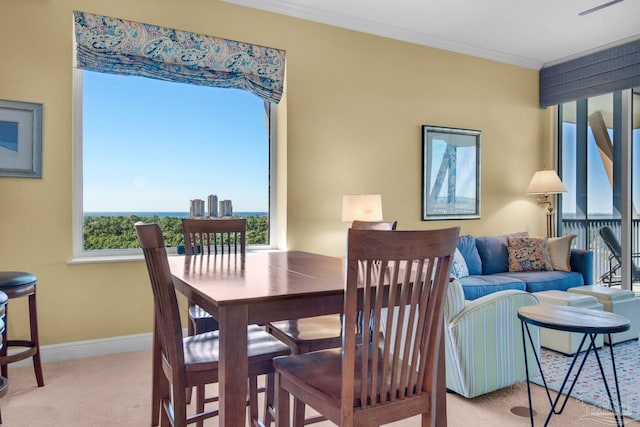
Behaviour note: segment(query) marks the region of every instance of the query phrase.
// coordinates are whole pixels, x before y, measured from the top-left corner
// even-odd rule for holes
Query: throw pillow
[[[466,262],[459,249],[456,247],[453,259],[451,270],[451,275],[457,279],[469,276],[469,273]]]
[[[507,247],[507,237],[529,237],[528,232],[522,232],[505,235],[476,237],[476,245],[482,265],[482,275],[488,275],[498,273],[507,272],[509,267],[509,263]]]
[[[459,237],[457,247],[460,251],[466,263],[469,275],[482,275],[482,262],[476,246],[476,238],[472,235],[464,235]]]
[[[570,261],[571,245],[576,235],[569,235],[553,238],[549,238],[547,241],[548,250],[553,268],[555,270],[568,272],[571,271]]]
[[[509,259],[509,272],[515,272],[538,271],[552,271],[553,269],[547,245],[546,239],[530,237],[509,237],[507,238]]]

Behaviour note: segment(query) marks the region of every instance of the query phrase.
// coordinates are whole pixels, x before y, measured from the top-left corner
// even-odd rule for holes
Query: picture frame
[[[42,178],[42,130],[43,104],[5,100],[0,100],[0,177]]]
[[[422,125],[422,220],[480,219],[481,140],[481,131],[477,130],[452,128],[436,126]]]

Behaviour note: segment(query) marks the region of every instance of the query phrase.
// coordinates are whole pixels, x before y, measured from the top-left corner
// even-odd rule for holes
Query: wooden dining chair
[[[339,314],[328,315],[272,322],[267,324],[267,331],[283,342],[290,346],[293,354],[301,354],[313,351],[341,347],[341,340],[342,320]],[[361,229],[394,231],[397,226],[397,221],[364,221],[354,220],[350,228]],[[294,427],[300,427],[306,424],[310,424],[325,420],[323,416],[305,418],[305,404],[300,401],[294,401]]]
[[[153,292],[155,312],[154,327],[154,348],[161,352],[161,367],[154,365],[152,385],[152,425],[158,425],[156,410],[160,413],[160,422],[162,426],[182,427],[192,423],[202,426],[205,419],[218,415],[218,409],[204,411],[204,399],[199,399],[195,415],[187,415],[186,388],[195,387],[204,394],[204,385],[218,383],[219,345],[219,333],[215,331],[183,337],[178,304],[162,233],[158,225],[137,223],[135,227],[139,242],[142,247]],[[257,401],[257,376],[266,374],[270,378],[266,383],[273,384],[273,372],[272,357],[289,354],[290,349],[258,326],[253,325],[248,327],[248,346],[249,396],[250,417],[253,425],[259,424]],[[272,410],[266,410],[264,416],[265,425],[271,424]],[[273,390],[264,399],[269,403],[273,402]]]
[[[459,232],[459,227],[441,230],[384,232],[373,230],[349,229],[348,234],[347,265],[344,305],[344,326],[342,330],[342,347],[303,354],[275,358],[276,379],[277,427],[289,427],[290,394],[302,401],[339,426],[377,426],[421,414],[423,426],[436,425],[439,416],[446,416],[436,403],[444,400],[445,386],[441,381],[443,333],[443,306],[453,257]],[[372,327],[358,328],[358,313],[362,313],[364,324]]]
[[[186,218],[181,221],[186,255],[195,255],[199,254],[206,255],[218,255],[231,254],[244,256],[246,252],[246,218],[225,219],[217,218]],[[218,322],[212,315],[197,305],[189,301],[188,308],[189,321],[188,328],[189,335],[218,330]]]

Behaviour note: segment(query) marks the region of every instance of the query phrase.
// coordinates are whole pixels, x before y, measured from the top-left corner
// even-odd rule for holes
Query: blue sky
[[[166,82],[148,78],[121,76],[83,71],[83,85],[84,211],[189,211],[189,199],[199,198],[205,200],[209,194],[217,194],[219,200],[232,199],[234,211],[268,211],[268,135],[263,101],[259,97],[242,90],[213,88]]]
[[[588,140],[587,167],[589,172],[588,179],[588,210],[590,214],[613,214],[613,192],[591,131],[588,131]],[[575,192],[576,194],[575,165],[576,154],[575,149],[575,124],[565,123],[563,127],[564,140],[573,142],[565,144],[563,148],[565,161],[563,165],[564,176],[562,180],[568,191],[563,198],[563,213],[567,215],[576,214]],[[634,175],[633,180],[633,194],[632,201],[636,209],[640,207],[640,169],[636,166],[640,164],[640,150],[634,149],[633,154]],[[640,140],[640,129],[634,129],[632,137],[635,144]],[[609,129],[610,137],[613,141],[612,129]]]

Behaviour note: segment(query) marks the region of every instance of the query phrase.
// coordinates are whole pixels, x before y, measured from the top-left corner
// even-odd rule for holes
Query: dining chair
[[[341,315],[337,314],[272,322],[267,324],[267,331],[283,342],[290,346],[293,354],[301,354],[331,348],[340,347],[342,338],[341,334],[342,326]],[[354,220],[350,228],[361,229],[394,231],[397,226],[397,221],[364,221]],[[295,400],[294,405],[294,427],[298,427],[325,420],[323,416],[305,418],[305,406],[303,402]]]
[[[275,358],[276,380],[276,418],[278,427],[289,427],[290,396],[303,401],[338,426],[377,426],[422,414],[422,426],[435,425],[440,417],[446,417],[444,407],[435,403],[444,401],[445,385],[441,380],[443,333],[443,307],[453,257],[459,233],[459,227],[440,230],[383,232],[375,230],[348,229],[347,264],[344,304],[344,326],[342,330],[343,347]],[[357,328],[360,311],[364,324],[372,327]]]
[[[158,425],[156,410],[159,414],[161,426],[183,427],[192,423],[202,426],[205,419],[218,415],[218,409],[204,410],[204,399],[198,399],[196,414],[187,415],[186,388],[196,387],[204,395],[204,385],[218,383],[219,353],[219,333],[215,331],[183,337],[178,304],[162,232],[157,224],[136,223],[135,227],[138,239],[144,255],[154,297],[154,346],[161,354],[161,367],[155,366],[153,370],[152,389],[152,425]],[[253,325],[248,327],[248,343],[249,399],[250,417],[253,425],[259,425],[257,401],[257,376],[267,374],[267,384],[273,384],[273,357],[290,353],[290,348],[257,326]],[[273,408],[264,412],[264,424],[270,425],[273,414]],[[265,398],[267,405],[273,402],[273,385]]]
[[[225,219],[217,218],[186,218],[181,221],[186,255],[211,255],[212,250],[214,255],[220,254],[224,255],[226,246],[226,254],[231,254],[244,256],[246,252],[246,219],[242,218]],[[189,301],[188,308],[189,323],[188,328],[189,335],[218,330],[218,322],[212,315],[197,305]]]

